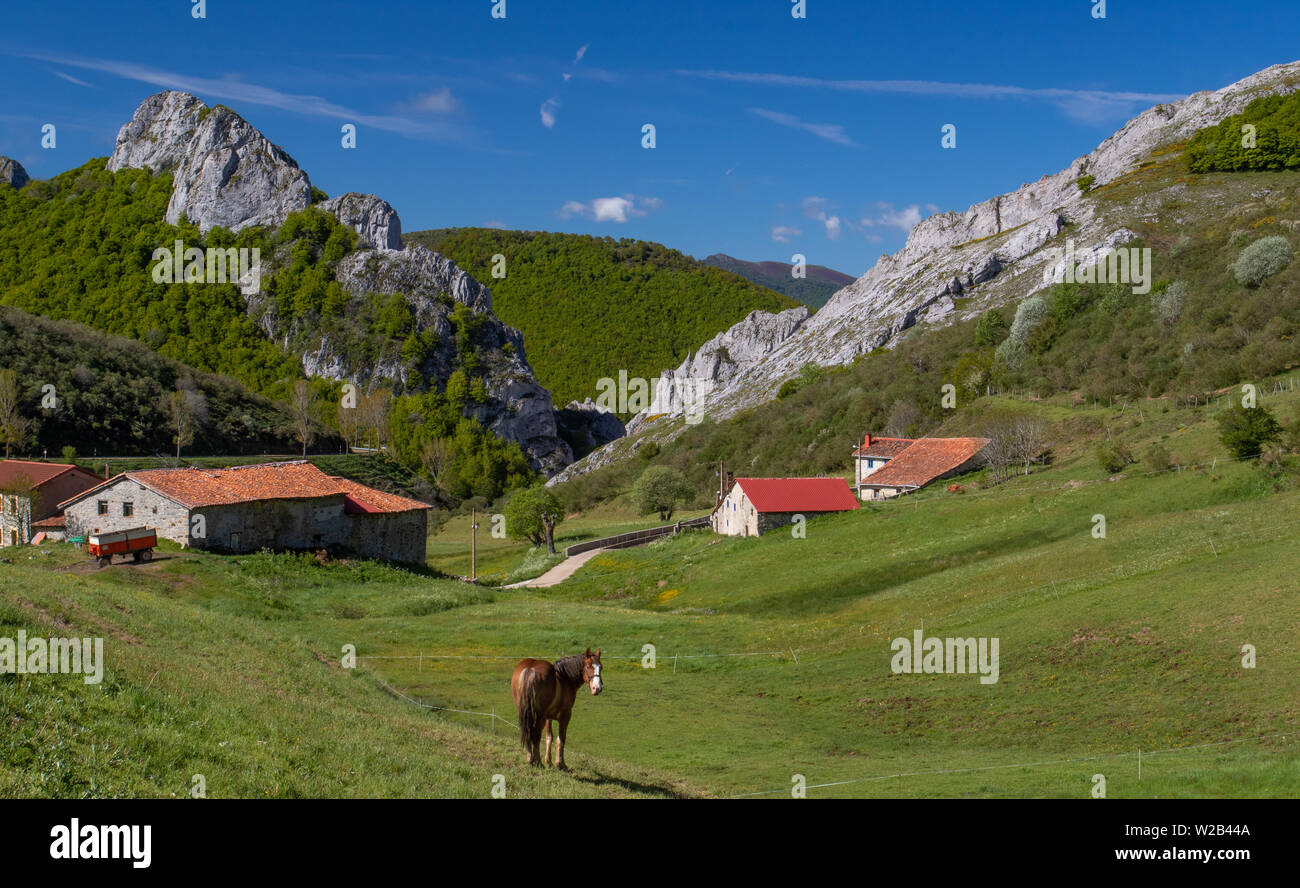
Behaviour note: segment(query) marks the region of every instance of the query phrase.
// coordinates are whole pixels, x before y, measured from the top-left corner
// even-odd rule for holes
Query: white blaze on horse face
[[[590,689],[593,695],[598,694],[603,690],[603,684],[601,678],[601,666],[597,664],[593,664],[593,675],[590,684]]]

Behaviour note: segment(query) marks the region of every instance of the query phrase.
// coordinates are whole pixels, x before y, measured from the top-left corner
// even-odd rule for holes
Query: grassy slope
[[[365,647],[385,620],[420,623],[411,615],[479,599],[482,594],[450,581],[431,580],[372,566],[352,569],[277,556],[227,559],[168,552],[148,568],[116,567],[94,572],[51,568],[85,558],[58,545],[45,556],[26,549],[0,571],[0,635],[13,637],[19,627],[44,637],[103,636],[107,672],[101,686],[87,687],[78,676],[1,676],[0,684],[0,796],[184,796],[195,774],[205,776],[208,797],[319,796],[489,796],[494,773],[504,775],[509,796],[660,796],[694,792],[680,781],[574,750],[575,779],[524,768],[516,737],[506,726],[465,725],[389,696],[364,667],[349,673],[336,665],[343,637]]]
[[[706,534],[599,556],[567,584],[546,592],[498,593],[497,601],[430,617],[447,639],[436,652],[457,655],[556,652],[602,642],[610,655],[606,694],[580,704],[574,742],[624,760],[670,770],[725,794],[787,788],[794,772],[814,783],[861,780],[817,795],[1045,795],[1087,798],[1094,773],[1106,774],[1110,796],[1292,795],[1300,781],[1300,750],[1293,737],[1153,753],[1300,729],[1300,651],[1293,636],[1291,567],[1300,552],[1300,494],[1251,465],[1223,460],[1205,410],[1134,415],[1097,410],[1135,451],[1159,439],[1190,468],[1156,476],[1134,465],[1123,480],[1107,481],[1083,447],[1062,446],[1058,466],[989,490],[957,496],[938,490],[809,524],[807,540],[775,534],[759,539],[718,539]],[[928,635],[995,636],[1001,639],[1002,681],[986,687],[970,676],[895,676],[889,671],[890,640],[922,626]],[[388,661],[389,680],[424,693],[453,694],[464,707],[505,706],[495,661],[425,661],[423,671],[408,661]],[[387,655],[414,653],[415,640],[395,632],[382,646]],[[768,651],[764,656],[679,659],[674,672],[671,655]],[[643,643],[658,645],[659,669],[638,668]],[[1261,652],[1257,670],[1240,668],[1242,643]],[[1091,537],[1095,514],[1107,516],[1108,538]],[[1266,398],[1272,409],[1287,409],[1296,395]],[[1136,750],[1145,750],[1139,784]],[[1070,412],[1047,404],[1048,416]],[[902,773],[906,778],[860,780]]]
[[[405,242],[423,244],[452,258],[470,274],[491,287],[496,316],[523,332],[528,359],[540,382],[551,391],[556,406],[598,395],[597,381],[602,378],[618,379],[620,369],[633,378],[656,379],[663,370],[677,366],[689,353],[754,310],[778,311],[798,306],[799,302],[655,243],[557,233],[465,228],[405,233]],[[506,277],[493,278],[493,255],[506,257]]]
[[[322,566],[281,556],[230,558],[176,554],[145,569],[117,567],[101,572],[46,572],[74,554],[5,553],[3,635],[20,625],[43,634],[107,634],[110,675],[98,690],[64,677],[0,679],[0,716],[15,727],[0,742],[0,795],[179,794],[202,772],[212,795],[485,795],[495,772],[521,795],[787,792],[794,772],[814,784],[860,781],[811,791],[816,795],[1087,797],[1094,773],[1106,774],[1110,796],[1292,795],[1300,781],[1300,746],[1288,737],[1153,753],[1300,729],[1300,696],[1292,569],[1300,555],[1300,492],[1252,464],[1223,461],[1207,410],[1098,412],[1136,452],[1160,439],[1188,469],[1149,477],[1135,465],[1123,480],[1107,481],[1082,445],[1062,444],[1054,467],[994,488],[953,495],[941,489],[809,523],[807,538],[720,539],[705,533],[597,557],[565,585],[549,590],[484,590],[370,566]],[[505,726],[477,716],[426,712],[386,696],[366,670],[416,699],[453,708],[511,714],[507,675],[515,657],[569,653],[589,644],[605,647],[607,692],[579,699],[569,741],[575,777],[527,774]],[[928,635],[995,636],[1001,640],[1001,682],[985,687],[972,676],[893,676],[889,641],[923,625]],[[327,663],[347,643],[357,644],[363,669],[348,674]],[[1257,670],[1240,668],[1240,647],[1249,642],[1260,651]],[[1264,397],[1274,411],[1292,407],[1300,392]],[[639,667],[645,643],[658,646],[658,669]],[[1091,537],[1093,514],[1107,517],[1107,539]],[[1078,413],[1047,403],[1038,407],[1050,418]],[[759,657],[697,657],[744,651]]]

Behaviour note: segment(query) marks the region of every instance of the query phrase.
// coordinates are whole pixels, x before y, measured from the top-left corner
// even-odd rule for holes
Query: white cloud
[[[790,238],[795,237],[802,236],[803,233],[801,229],[785,226],[776,226],[771,229],[771,237],[773,241],[783,243],[790,243]]]
[[[456,99],[452,96],[448,87],[443,87],[442,89],[423,94],[411,102],[409,107],[413,110],[435,113],[450,113],[456,110],[459,104]]]
[[[540,110],[541,122],[547,128],[553,128],[557,120],[556,113],[560,104],[558,100],[554,97],[545,101],[541,106]]]
[[[750,112],[778,124],[806,131],[811,133],[822,139],[845,145],[856,144],[845,134],[842,126],[837,124],[811,123],[803,121],[795,115],[759,108],[749,108]]]
[[[1183,94],[1146,93],[1129,91],[1085,90],[1053,87],[1037,88],[993,84],[908,80],[836,80],[771,73],[710,70],[677,70],[677,74],[682,76],[781,86],[810,87],[864,93],[887,94],[929,95],[979,99],[1021,98],[1047,101],[1054,104],[1068,116],[1091,123],[1107,118],[1131,114],[1141,107],[1185,98]]]
[[[834,207],[830,201],[821,197],[811,196],[804,199],[802,206],[805,217],[822,222],[827,238],[833,240],[838,239],[842,229],[842,221],[838,215],[829,214],[827,210]]]
[[[581,61],[590,45],[591,44],[585,44],[577,50],[573,63],[576,64]]]
[[[895,209],[893,205],[885,202],[878,202],[876,206],[878,211],[874,218],[869,216],[862,219],[859,224],[867,227],[878,226],[897,228],[905,232],[909,230],[924,218],[932,213],[937,212],[939,208],[933,204],[927,204],[923,207],[917,204],[912,204],[901,209]]]
[[[460,126],[426,118],[414,119],[402,116],[365,114],[349,107],[336,104],[318,96],[288,93],[231,78],[205,78],[158,69],[133,63],[105,59],[66,57],[37,53],[14,53],[19,56],[61,65],[95,71],[164,88],[176,89],[240,103],[259,105],[311,116],[326,117],[411,136],[421,136],[435,139],[462,140],[470,135],[469,131]]]
[[[623,196],[596,198],[586,203],[575,201],[567,201],[558,212],[561,217],[565,219],[578,216],[600,222],[626,223],[631,218],[644,216],[663,207],[663,201],[657,198],[627,194]]]
[[[57,71],[50,71],[56,76],[76,85],[90,88],[94,88],[91,84],[67,74]]]

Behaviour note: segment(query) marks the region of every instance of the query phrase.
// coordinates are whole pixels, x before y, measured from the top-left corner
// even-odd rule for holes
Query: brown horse
[[[516,665],[512,678],[512,694],[518,713],[521,741],[527,752],[527,764],[540,766],[549,762],[552,737],[552,720],[559,721],[556,766],[560,770],[567,770],[564,760],[564,747],[573,706],[579,686],[586,684],[594,696],[600,694],[603,688],[601,675],[600,648],[594,654],[589,648],[583,653],[565,657],[554,663],[536,659],[523,659]],[[546,734],[546,749],[539,763],[539,747],[543,726]]]

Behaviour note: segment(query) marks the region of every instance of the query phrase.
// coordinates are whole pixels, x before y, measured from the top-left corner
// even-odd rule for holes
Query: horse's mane
[[[556,672],[568,682],[577,683],[583,683],[582,675],[584,654],[576,654],[562,658],[554,663]]]

